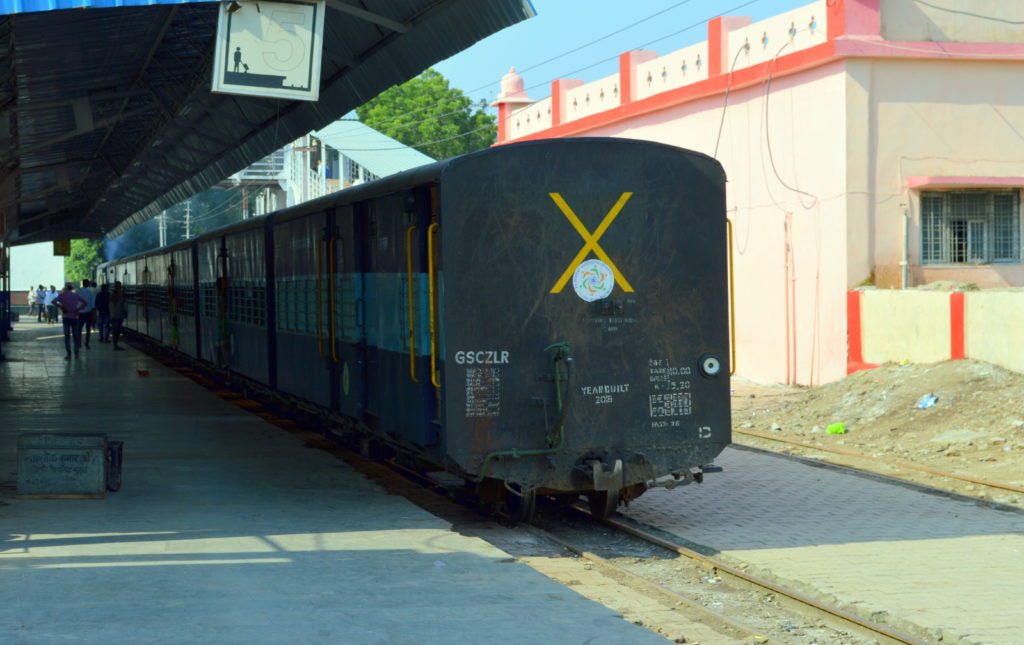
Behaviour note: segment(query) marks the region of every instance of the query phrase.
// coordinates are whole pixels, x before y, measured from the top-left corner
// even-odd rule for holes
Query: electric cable
[[[642,49],[656,43],[681,34],[706,24],[710,21],[760,2],[762,0],[747,0],[747,1],[709,17],[693,23],[683,28],[651,40],[632,48],[633,49]],[[399,150],[408,147],[418,148],[436,143],[442,143],[478,132],[489,127],[496,127],[492,125],[469,131],[444,139],[408,146],[381,148],[367,148],[361,149],[349,148],[353,151],[380,151]],[[555,78],[566,78],[605,63],[619,59],[617,55],[602,59],[568,72],[560,74]],[[549,87],[553,79],[525,87],[524,91],[543,87]],[[414,112],[429,109],[425,107],[393,117],[397,119]],[[668,9],[632,24],[633,26],[662,13]],[[580,47],[588,46],[606,38],[606,36]],[[525,72],[549,61],[523,69]],[[614,32],[608,36],[614,35],[627,28],[627,27]],[[685,3],[682,2],[669,8],[670,9]],[[432,121],[432,117],[419,122]],[[479,88],[466,93],[468,94],[483,88]],[[380,122],[378,126],[385,124]],[[511,114],[506,118],[511,118]]]
[[[663,14],[680,6],[688,3],[693,0],[682,0],[675,4],[602,36],[596,39],[563,52],[557,55],[522,69],[520,73],[532,70],[591,46]],[[465,92],[466,96],[485,89],[491,88],[495,85],[500,84],[501,78],[476,88]],[[429,105],[406,113],[407,114],[429,109]],[[377,125],[385,125],[391,121],[386,121]],[[398,115],[391,120],[397,119],[404,115]]]
[[[790,185],[781,176],[777,169],[774,159],[771,143],[769,112],[770,93],[775,63],[782,51],[789,45],[791,41],[787,41],[780,48],[772,59],[768,72],[764,96],[764,113],[765,135],[770,164],[773,172],[777,180],[785,187],[791,191],[797,193],[801,205],[806,211],[814,207],[818,201],[818,197],[812,194]],[[810,206],[806,205],[801,196],[807,196],[813,200]]]
[[[721,118],[713,154],[712,156],[717,160],[717,154],[721,137],[724,127],[724,123],[730,94],[733,75],[740,54],[744,52],[749,51],[750,47],[749,42],[745,42],[743,46],[738,49],[731,66],[724,99]]]

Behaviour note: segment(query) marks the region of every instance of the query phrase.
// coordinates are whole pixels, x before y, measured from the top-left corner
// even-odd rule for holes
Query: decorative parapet
[[[723,62],[723,73],[729,73],[734,60],[736,70],[770,61],[775,57],[810,48],[828,42],[828,18],[829,8],[825,0],[819,1],[729,32],[727,36],[728,44],[726,58]]]
[[[878,0],[819,0],[814,3],[751,25],[750,18],[733,16],[716,18],[708,23],[709,40],[660,56],[654,51],[633,51],[620,55],[619,73],[589,83],[568,79],[554,80],[550,97],[536,103],[526,101],[521,79],[512,71],[502,80],[502,93],[492,105],[499,107],[499,143],[527,137],[536,138],[575,122],[589,123],[602,114],[618,114],[620,109],[642,101],[658,101],[658,96],[689,86],[701,86],[729,73],[735,58],[737,69],[751,67],[772,59],[782,49],[782,55],[816,47],[834,36],[829,29],[830,3],[871,4]],[[842,24],[841,18],[832,31],[838,30]]]
[[[517,138],[538,132],[549,128],[553,126],[552,103],[553,98],[549,97],[535,103],[512,111],[507,128],[511,138]]]
[[[566,122],[571,121],[604,111],[621,105],[621,94],[619,73],[593,82],[582,85],[566,92],[564,105],[566,118]]]
[[[708,66],[708,50],[706,42],[697,44],[639,64],[635,66],[636,90],[635,99],[643,99],[658,93],[692,84],[707,79],[709,75]]]
[[[499,144],[517,139],[576,136],[610,124],[699,99],[720,96],[728,91],[765,82],[768,78],[791,74],[846,58],[920,58],[938,60],[1024,60],[1024,44],[1018,40],[1023,31],[1024,11],[1019,2],[986,2],[986,14],[939,8],[919,0],[819,0],[788,12],[754,23],[748,17],[724,16],[709,20],[707,41],[660,56],[650,51],[630,51],[619,56],[619,73],[591,83],[560,78],[552,83],[550,104],[541,106],[541,124],[536,123],[536,112],[524,108],[534,104],[521,91],[513,93],[511,81],[522,82],[514,73],[502,80],[503,93],[493,105],[499,106]],[[532,115],[528,125],[523,118],[517,128],[509,124],[511,115]],[[933,37],[940,40],[894,41],[888,38],[895,34],[903,38]],[[549,127],[546,113],[549,105],[551,115]]]

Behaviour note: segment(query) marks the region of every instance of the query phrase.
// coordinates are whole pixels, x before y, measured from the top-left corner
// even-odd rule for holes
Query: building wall
[[[950,296],[948,292],[932,291],[870,290],[862,293],[861,320],[863,339],[863,353],[865,361],[872,363],[896,363],[906,360],[917,363],[937,362],[950,359]]]
[[[843,377],[848,366],[847,290],[865,282],[889,288],[901,286],[904,247],[908,249],[909,285],[945,280],[975,283],[982,287],[1024,283],[1024,264],[921,266],[920,190],[956,188],[1024,188],[1024,84],[1016,83],[1024,57],[1024,2],[953,0],[822,0],[757,23],[731,15],[708,22],[708,41],[667,55],[638,50],[621,55],[619,75],[588,84],[568,78],[553,82],[551,97],[525,107],[512,93],[499,114],[507,116],[513,104],[519,119],[502,119],[501,142],[563,136],[618,136],[660,141],[715,155],[728,172],[728,211],[735,230],[738,374],[760,380],[814,385]],[[608,97],[609,87],[620,103],[607,109],[579,113],[579,97]],[[910,346],[931,346],[925,332],[934,320],[904,324],[920,338]],[[876,345],[864,354],[895,355],[897,348]],[[911,306],[904,313],[927,318],[936,312]],[[550,107],[551,120],[537,118],[538,109]]]
[[[857,63],[862,70],[857,79],[870,89],[866,155],[850,158],[850,166],[871,172],[866,189],[874,196],[868,215],[873,247],[866,250],[875,269],[877,286],[899,287],[904,236],[903,229],[904,207],[909,215],[910,287],[942,280],[972,282],[983,288],[1024,284],[1024,264],[997,264],[974,266],[947,266],[921,265],[920,189],[908,188],[908,179],[916,177],[955,177],[965,188],[997,177],[1018,188],[1024,185],[1024,85],[1018,82],[1022,69],[1021,62],[961,60],[900,60],[886,59]],[[851,131],[861,119],[851,112]],[[864,251],[858,247],[850,247],[851,256]],[[950,186],[936,186],[934,190],[947,190]]]
[[[961,292],[902,290],[868,290],[861,292],[851,292],[850,296],[859,301],[860,320],[851,321],[851,328],[860,329],[860,335],[851,336],[851,345],[863,346],[863,362],[851,364],[850,370],[869,368],[878,364],[903,362],[927,363],[968,358],[989,362],[1024,374],[1024,337],[1012,322],[1024,318],[1024,288]]]
[[[901,41],[967,42],[995,42],[1014,43],[1024,41],[1024,4],[1015,0],[944,0],[940,2],[912,0],[884,0],[881,4],[882,35],[886,40]]]
[[[607,136],[654,140],[714,155],[717,141],[718,158],[727,172],[727,214],[733,222],[737,329],[737,372],[749,378],[774,382],[821,383],[843,377],[846,363],[845,295],[848,284],[847,268],[842,260],[846,243],[845,149],[840,136],[844,128],[845,75],[841,61],[795,77],[774,78],[768,100],[769,130],[764,127],[766,99],[763,85],[731,92],[727,107],[721,97],[703,99],[586,131],[585,136]]]
[[[965,317],[967,356],[1020,372],[1024,372],[1024,334],[1020,333],[1016,321],[1024,320],[1024,290],[996,290],[967,293]]]
[[[52,284],[59,289],[65,284],[64,275],[64,256],[54,256],[52,242],[41,243],[11,247],[11,278],[12,304],[25,304],[29,285],[36,285],[43,284],[48,287]]]

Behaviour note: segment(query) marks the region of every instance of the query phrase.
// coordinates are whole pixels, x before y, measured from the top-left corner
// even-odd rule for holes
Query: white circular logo
[[[582,262],[577,268],[573,277],[573,286],[578,296],[585,301],[590,302],[608,297],[614,289],[614,276],[609,266],[600,260],[593,259]]]

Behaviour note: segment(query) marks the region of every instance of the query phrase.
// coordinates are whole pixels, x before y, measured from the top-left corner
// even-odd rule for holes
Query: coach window
[[[1013,264],[1020,263],[1020,194],[1018,190],[987,191],[983,190],[941,192],[931,191],[921,192],[922,264],[983,264],[996,263]]]

